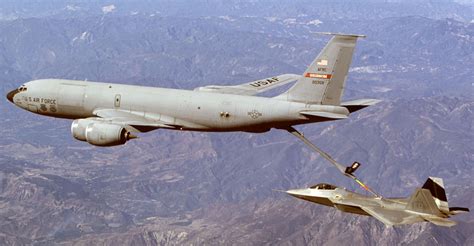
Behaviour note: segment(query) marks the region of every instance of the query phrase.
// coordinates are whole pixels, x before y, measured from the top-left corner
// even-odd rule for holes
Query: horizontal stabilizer
[[[335,33],[327,32],[313,32],[316,34],[325,35],[334,36],[349,37],[362,38],[366,38],[366,35],[354,34]]]
[[[358,100],[354,100],[341,103],[341,106],[346,107],[349,111],[351,113],[357,111],[366,107],[374,105],[380,102],[381,102],[381,100],[375,99],[356,99]]]
[[[347,117],[347,115],[332,113],[328,112],[312,111],[304,111],[299,113],[309,117],[318,117],[335,120],[342,119],[346,119]]]
[[[459,207],[449,207],[449,213],[450,215],[454,215],[462,213],[466,213],[470,212],[469,208]]]
[[[448,219],[432,216],[422,216],[423,218],[424,219],[436,225],[440,226],[451,227],[457,224],[457,222]]]

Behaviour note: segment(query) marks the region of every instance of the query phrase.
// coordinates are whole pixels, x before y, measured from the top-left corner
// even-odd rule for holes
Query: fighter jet
[[[133,133],[147,132],[157,129],[224,132],[234,131],[255,132],[266,132],[273,128],[282,129],[291,129],[295,125],[344,119],[351,113],[379,102],[375,99],[363,99],[341,102],[344,87],[357,39],[365,36],[357,35],[324,33],[333,36],[321,52],[301,76],[293,74],[285,74],[234,86],[225,86],[211,85],[190,90],[185,90],[60,79],[45,79],[30,81],[7,94],[8,100],[17,106],[33,113],[51,117],[72,119],[71,132],[74,138],[98,146],[110,146],[121,145],[136,137]],[[289,90],[275,97],[260,97],[256,94],[296,81]]]
[[[370,216],[376,218],[387,226],[410,224],[421,222],[430,222],[436,225],[450,227],[456,225],[456,222],[448,219],[451,215],[456,215],[460,213],[469,212],[469,208],[455,207],[448,207],[447,197],[446,196],[442,178],[429,177],[422,187],[417,189],[410,197],[404,198],[392,198],[372,197],[358,194],[336,186],[329,184],[322,183],[306,189],[297,189],[285,191],[287,194],[304,200],[328,206],[333,207],[344,212]]]

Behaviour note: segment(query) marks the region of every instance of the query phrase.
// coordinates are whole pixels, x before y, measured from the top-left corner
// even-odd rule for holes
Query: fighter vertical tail
[[[429,177],[423,186],[415,191],[415,192],[410,198],[405,209],[422,214],[421,217],[425,220],[440,226],[448,226],[448,227],[456,225],[456,222],[448,219],[450,215],[455,215],[464,212],[469,212],[468,208],[457,207],[449,208],[442,178],[433,177]]]
[[[429,190],[421,188],[418,188],[414,193],[409,199],[409,200],[406,206],[406,209],[414,212],[434,215],[441,216],[441,213],[435,202],[435,201]]]
[[[437,206],[441,211],[445,213],[449,212],[449,208],[446,194],[445,192],[443,180],[441,178],[433,177],[429,177],[421,188],[429,190]]]
[[[429,190],[434,200],[436,205],[441,212],[445,214],[451,215],[455,215],[460,213],[469,212],[469,208],[459,207],[449,207],[447,197],[445,192],[443,180],[441,178],[433,177],[429,177],[422,187],[422,189],[426,189]]]

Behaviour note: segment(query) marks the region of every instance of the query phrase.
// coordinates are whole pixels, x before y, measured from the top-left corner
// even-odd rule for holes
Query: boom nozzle
[[[352,165],[347,167],[345,171],[346,174],[350,174],[349,175],[353,173],[359,168],[361,164],[359,162],[355,161]]]

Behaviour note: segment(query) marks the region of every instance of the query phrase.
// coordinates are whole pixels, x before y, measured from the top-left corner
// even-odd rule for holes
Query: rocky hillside
[[[363,193],[359,187],[340,175],[326,162],[288,134],[276,131],[261,135],[240,133],[220,134],[188,133],[158,131],[121,147],[103,149],[63,140],[57,143],[46,144],[39,142],[5,140],[0,151],[2,176],[2,221],[0,228],[4,240],[15,242],[40,241],[46,243],[71,241],[86,245],[101,242],[109,244],[124,240],[130,244],[142,242],[201,243],[281,243],[342,244],[355,242],[367,244],[404,242],[412,244],[437,242],[443,244],[450,242],[468,245],[473,241],[471,233],[474,227],[471,215],[463,215],[456,218],[461,224],[453,229],[440,228],[427,224],[389,228],[371,218],[353,216],[293,199],[273,190],[308,186],[314,183],[329,182]],[[358,176],[386,196],[407,196],[430,175],[444,177],[451,205],[473,205],[472,160],[472,114],[474,102],[462,98],[432,97],[409,100],[402,99],[385,103],[356,115],[350,120],[304,127],[304,133],[345,164],[357,160],[364,164]],[[42,133],[52,139],[67,139],[67,123],[56,130],[58,136]],[[27,130],[26,135],[31,136],[33,130]],[[378,241],[381,234],[385,241]]]

